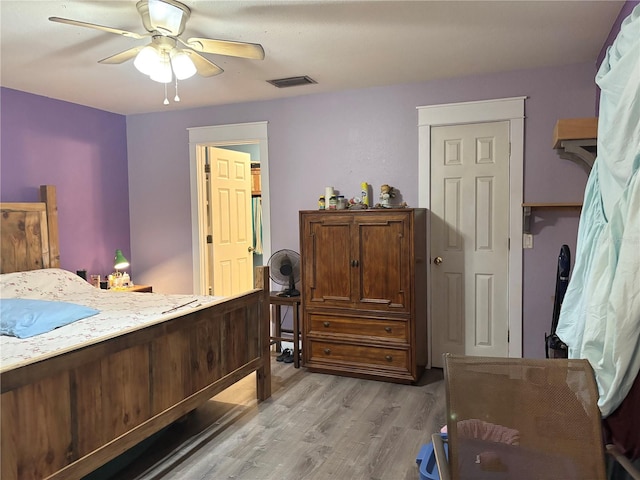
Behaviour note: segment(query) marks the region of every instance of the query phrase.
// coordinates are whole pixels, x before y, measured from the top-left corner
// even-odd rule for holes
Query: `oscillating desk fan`
[[[288,288],[278,294],[278,296],[289,297],[299,296],[300,292],[295,288],[295,284],[300,280],[300,255],[295,251],[287,249],[276,251],[269,259],[268,264],[270,276],[273,281]]]

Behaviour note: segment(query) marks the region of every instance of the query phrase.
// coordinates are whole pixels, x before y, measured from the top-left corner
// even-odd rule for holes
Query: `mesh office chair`
[[[587,360],[554,359],[538,360],[456,356],[445,353],[444,359],[447,406],[448,455],[447,460],[440,433],[432,436],[440,478],[446,480],[605,480],[605,449],[603,445],[600,413],[597,405],[598,393],[592,369]]]

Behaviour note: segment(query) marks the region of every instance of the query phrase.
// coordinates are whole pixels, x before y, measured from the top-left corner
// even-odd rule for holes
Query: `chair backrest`
[[[600,412],[597,405],[598,393],[592,369],[587,360],[553,359],[537,360],[457,356],[444,354],[449,444],[449,466],[453,480],[488,479],[539,480],[600,480],[606,478]]]

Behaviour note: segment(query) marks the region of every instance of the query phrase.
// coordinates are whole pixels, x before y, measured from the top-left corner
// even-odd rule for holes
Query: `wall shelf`
[[[522,204],[523,210],[523,234],[530,234],[530,223],[532,211],[535,209],[576,209],[581,210],[582,206],[582,202],[555,203],[545,202],[526,202]]]
[[[553,137],[553,148],[557,150],[560,157],[586,166],[588,171],[592,169],[597,153],[597,141],[598,117],[561,119],[555,125]]]
[[[561,158],[573,161],[587,167],[588,172],[593,168],[597,152],[598,117],[589,117],[587,118],[580,118],[558,119],[553,132],[553,147]],[[523,210],[523,234],[530,234],[531,216],[534,209],[574,209],[581,210],[582,202],[568,202],[564,203],[552,202],[526,202],[522,204]]]

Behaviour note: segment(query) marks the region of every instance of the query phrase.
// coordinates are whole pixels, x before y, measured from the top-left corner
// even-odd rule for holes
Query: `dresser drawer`
[[[408,327],[408,322],[399,320],[377,319],[350,317],[343,317],[330,315],[316,314],[310,314],[308,317],[308,333],[312,335],[349,335],[387,340],[407,343],[409,338]]]
[[[355,345],[309,340],[305,346],[308,350],[311,362],[350,364],[364,366],[387,367],[404,370],[409,370],[410,359],[408,350],[393,349],[389,348],[368,346]]]

